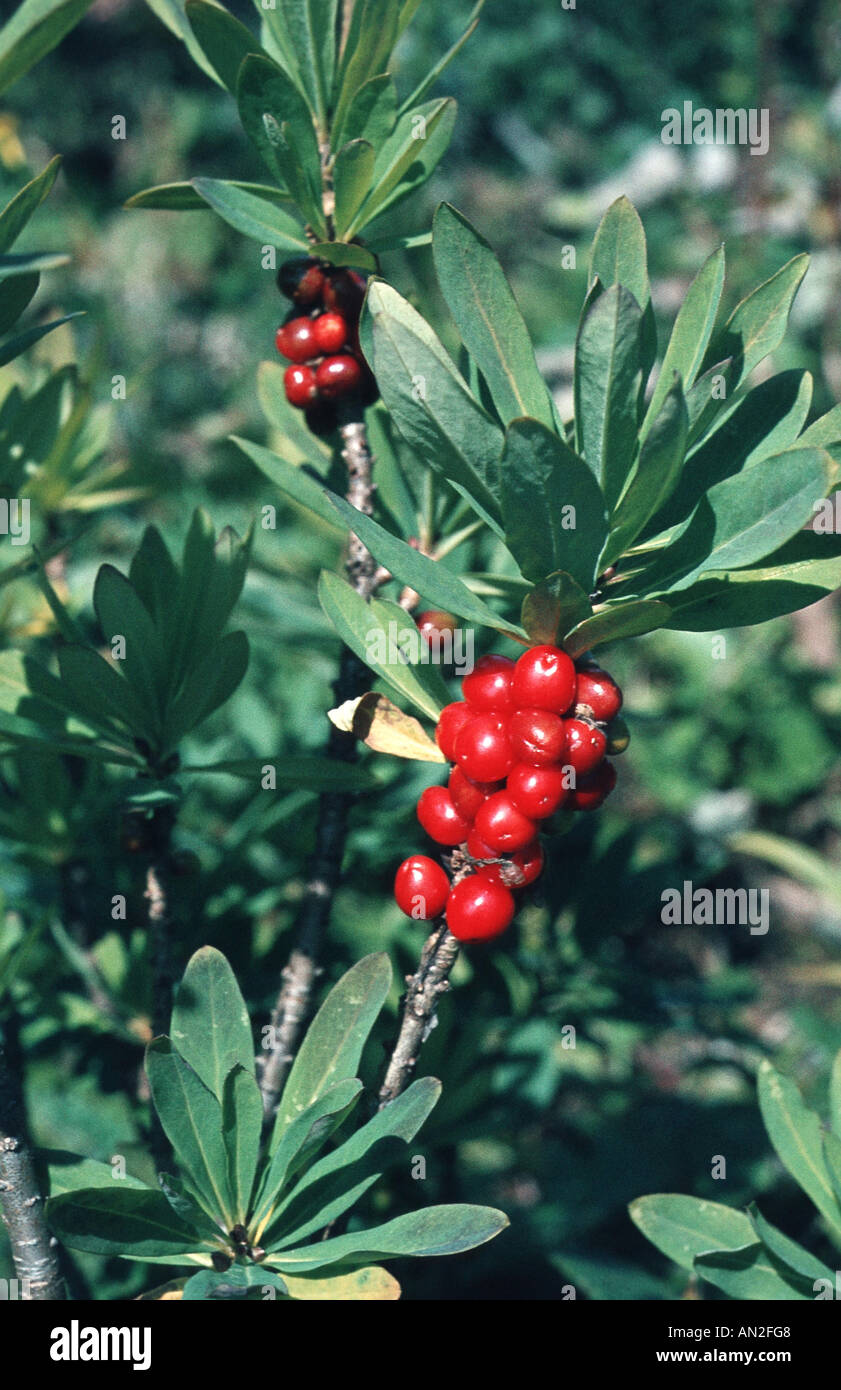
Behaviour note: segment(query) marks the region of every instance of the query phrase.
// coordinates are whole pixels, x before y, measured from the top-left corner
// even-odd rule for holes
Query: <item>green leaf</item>
[[[404,695],[433,720],[450,698],[438,668],[430,665],[411,664],[400,657],[400,641],[415,640],[410,619],[398,604],[382,600],[365,601],[346,581],[328,571],[322,571],[318,587],[319,602],[341,638],[372,671],[383,678],[400,694]]]
[[[324,790],[339,792],[357,792],[367,790],[379,784],[370,771],[362,766],[344,765],[333,758],[306,755],[289,756],[285,754],[220,761],[207,764],[184,766],[183,771],[188,772],[233,775],[253,783],[260,783],[268,766],[273,769],[276,786],[280,789],[300,788],[316,793]]]
[[[371,187],[375,160],[375,151],[370,143],[360,138],[343,145],[336,155],[333,174],[335,198],[335,222],[337,235],[340,239],[345,236]]]
[[[251,1196],[259,1158],[263,1113],[261,1093],[252,1071],[237,1064],[225,1079],[222,1107],[223,1137],[228,1156],[228,1186],[232,1196],[235,1219],[244,1225],[248,1218]]]
[[[267,1166],[255,1201],[252,1223],[255,1233],[255,1240],[259,1242],[279,1194],[283,1189],[290,1175],[300,1167],[322,1146],[348,1115],[357,1102],[362,1092],[362,1082],[351,1076],[328,1087],[280,1133],[275,1122],[270,1147],[271,1161]]]
[[[310,248],[310,254],[335,266],[347,266],[371,273],[377,272],[379,268],[376,256],[369,247],[345,241],[315,242]]]
[[[14,253],[0,254],[0,279],[5,280],[30,273],[46,271],[70,263],[70,256],[63,253],[46,253],[32,252],[30,253]]]
[[[61,163],[60,156],[55,156],[38,176],[26,184],[5,207],[0,214],[0,252],[8,251],[35,212],[50,192],[55,182]],[[0,71],[2,71],[2,60],[0,60]]]
[[[532,417],[551,429],[555,427],[551,397],[538,369],[528,329],[498,259],[489,244],[465,218],[448,204],[441,204],[435,214],[433,235],[433,252],[437,276],[446,301],[464,343],[486,379],[495,407],[505,423],[522,416]]]
[[[402,105],[400,113],[414,107],[424,99],[473,33],[478,25],[480,14],[486,0],[477,0],[466,29],[461,36],[432,68]]]
[[[194,1229],[204,1241],[216,1245],[220,1239],[221,1228],[218,1221],[211,1220],[183,1180],[166,1173],[158,1173],[159,1186],[169,1205],[178,1218]]]
[[[129,1189],[151,1191],[147,1184],[128,1174],[120,1177],[112,1164],[77,1155],[66,1151],[43,1149],[38,1151],[38,1161],[47,1165],[49,1177],[49,1194],[51,1198],[82,1189],[125,1187]]]
[[[754,1230],[747,1215],[724,1205],[680,1194],[654,1194],[639,1198],[628,1206],[631,1219],[644,1235],[665,1255],[683,1268],[692,1271],[697,1256],[708,1251],[733,1251],[754,1243]]]
[[[156,527],[149,525],[144,531],[141,542],[132,559],[129,571],[129,582],[151,616],[156,627],[163,629],[165,618],[171,607],[174,594],[179,590],[180,580],[177,569],[166,545]]]
[[[558,644],[566,633],[591,615],[592,609],[589,597],[570,575],[563,572],[557,572],[546,577],[527,594],[522,605],[521,622],[530,640],[536,644]]]
[[[828,1132],[823,1134],[823,1153],[825,1165],[837,1200],[841,1203],[841,1141],[835,1133]]]
[[[705,356],[716,319],[724,282],[725,264],[724,246],[720,246],[706,261],[690,286],[676,318],[656,385],[647,409],[640,432],[640,438],[644,439],[652,427],[669,392],[673,387],[675,372],[680,378],[686,391],[693,385]]]
[[[300,224],[293,218],[267,199],[245,191],[232,182],[217,179],[199,178],[193,181],[193,187],[203,201],[239,232],[266,245],[272,245],[283,251],[307,253],[309,249]]]
[[[328,494],[331,503],[378,562],[386,567],[394,578],[424,594],[426,600],[470,622],[520,636],[521,630],[507,623],[470,591],[454,572],[441,562],[430,558],[387,531],[371,518],[337,495]]]
[[[762,1244],[754,1243],[741,1249],[706,1253],[697,1256],[694,1267],[697,1273],[733,1298],[739,1299],[769,1301],[811,1299],[814,1294],[805,1292],[804,1282],[791,1272],[786,1278],[786,1266],[777,1263]]]
[[[179,211],[208,210],[208,203],[196,190],[191,182],[174,182],[153,187],[139,192],[128,199],[125,204],[125,208]],[[287,190],[253,182],[229,181],[230,187],[246,192],[263,201],[273,202],[278,205],[289,202],[290,195]]]
[[[503,443],[503,433],[474,397],[426,321],[389,286],[377,280],[369,286],[361,328],[363,351],[374,373],[385,404],[409,447],[452,484],[499,534],[499,508],[495,493],[498,486],[498,465]]]
[[[841,1141],[841,1048],[836,1054],[833,1061],[830,1077],[829,1097],[831,1122],[834,1133]]]
[[[188,1176],[209,1215],[224,1221],[228,1230],[234,1223],[228,1184],[227,1156],[222,1135],[222,1111],[220,1103],[174,1048],[169,1038],[159,1037],[146,1048],[146,1070],[155,1106],[163,1129],[174,1149],[179,1165]]]
[[[642,318],[639,306],[631,294],[621,286],[612,286],[604,291],[585,312],[577,336],[574,381],[577,452],[582,455],[596,477],[610,509],[614,507],[624,487],[633,458],[637,435],[637,406],[641,385],[640,337]]]
[[[836,466],[825,450],[793,449],[764,460],[713,486],[698,505],[683,533],[666,550],[645,577],[646,591],[668,594],[685,588],[706,573],[743,568],[764,558],[797,533],[814,515],[814,503],[825,496],[836,473]]]
[[[506,542],[524,577],[536,583],[551,572],[565,570],[588,594],[594,585],[597,561],[607,534],[605,502],[593,473],[560,437],[535,420],[514,420],[507,433],[502,459],[502,503]]]
[[[177,1256],[195,1252],[203,1243],[195,1231],[177,1218],[163,1194],[149,1189],[118,1188],[114,1183],[111,1187],[85,1189],[50,1199],[47,1206],[48,1223],[60,1241],[72,1249],[114,1256]]]
[[[261,1264],[257,1265],[232,1265],[224,1273],[205,1268],[189,1278],[183,1286],[182,1297],[183,1301],[220,1301],[244,1297],[250,1290],[259,1291],[261,1300],[266,1297],[266,1290],[274,1290],[277,1297],[287,1298],[287,1285],[283,1279]]]
[[[337,125],[335,118],[332,123],[332,148],[337,150],[350,140],[364,139],[376,150],[382,146],[394,129],[397,117],[397,93],[393,79],[389,73],[382,73],[367,80],[353,96],[346,110],[342,126]]]
[[[359,1199],[379,1178],[388,1166],[406,1156],[406,1147],[426,1120],[440,1097],[441,1083],[434,1078],[426,1077],[413,1082],[401,1095],[382,1108],[371,1120],[337,1148],[312,1165],[277,1209],[265,1237],[266,1247],[273,1250],[284,1244],[300,1243],[309,1235],[335,1221]]]
[[[327,108],[334,77],[336,18],[339,0],[278,0],[279,17],[285,28],[288,41],[296,56],[304,89],[321,128],[327,130]]]
[[[237,980],[225,956],[213,947],[206,946],[199,949],[190,959],[175,995],[170,1030],[173,1045],[219,1102],[223,1100],[225,1079],[237,1065],[254,1075],[255,1065],[250,1020]]]
[[[4,92],[59,43],[66,33],[75,26],[91,5],[92,0],[24,0],[0,31],[0,93]]]
[[[361,132],[350,129],[349,114],[358,95],[369,80],[386,73],[397,34],[398,15],[395,4],[382,5],[381,0],[357,0],[352,9],[351,19],[336,83],[336,96],[332,125],[339,138],[339,144]],[[377,149],[380,143],[372,141]]]
[[[415,192],[432,174],[449,146],[456,121],[457,105],[451,97],[432,101],[406,113],[399,118],[392,134],[378,150],[373,179],[374,185],[347,235],[358,233],[369,223],[391,209],[411,193]]]
[[[596,646],[616,639],[642,635],[665,626],[671,611],[666,603],[658,600],[630,598],[612,601],[573,628],[563,641],[564,648],[572,657],[577,658]]]
[[[83,314],[79,311],[42,325],[35,326],[8,339],[0,347],[0,368],[13,360],[48,334]]]
[[[500,1233],[509,1223],[504,1214],[492,1208],[463,1204],[452,1204],[431,1207],[402,1216],[366,1231],[357,1231],[296,1249],[279,1252],[271,1257],[271,1266],[295,1273],[322,1268],[341,1261],[363,1263],[372,1258],[404,1255],[418,1257],[439,1256],[459,1253],[485,1243]]]
[[[147,0],[149,7],[158,17],[185,45],[191,57],[198,67],[213,81],[219,85],[221,84],[214,69],[205,56],[192,31],[185,12],[185,0]]]
[[[214,71],[228,91],[235,94],[239,69],[244,59],[250,55],[266,55],[257,37],[243,24],[220,5],[203,0],[186,0],[185,14],[198,44]]]
[[[826,447],[830,445],[837,445],[841,440],[841,405],[836,405],[832,409],[812,423],[798,439],[798,443],[802,446]]]
[[[93,603],[99,623],[107,642],[112,645],[115,637],[124,637],[125,655],[121,659],[121,669],[143,708],[147,724],[157,731],[160,726],[166,671],[158,633],[149,612],[126,577],[109,563],[99,569],[94,586]]]
[[[610,534],[598,567],[603,570],[615,562],[642,532],[650,518],[655,515],[670,495],[680,475],[684,460],[688,427],[688,416],[680,381],[676,380],[663,402],[662,408],[642,446],[639,456],[611,519]]]
[[[738,304],[720,333],[716,335],[705,357],[706,368],[726,357],[734,359],[729,379],[731,389],[739,385],[760,362],[779,345],[784,336],[792,303],[808,267],[809,256],[802,254],[795,257]]]
[[[779,1159],[837,1233],[841,1234],[841,1211],[827,1171],[822,1149],[822,1128],[818,1116],[805,1105],[795,1084],[777,1072],[767,1060],[763,1058],[758,1070],[758,1093],[763,1122]]]
[[[326,232],[321,195],[321,171],[318,144],[310,112],[298,89],[282,69],[268,58],[253,56],[245,59],[240,68],[237,83],[237,102],[243,126],[269,168],[297,202],[305,218],[322,234]],[[296,226],[286,231],[294,237],[301,237],[301,229]]]
[[[13,327],[36,293],[41,277],[36,273],[16,276],[0,283],[0,334],[6,333]]]
[[[645,309],[650,299],[645,232],[638,213],[627,196],[620,196],[607,210],[596,232],[590,255],[588,284],[597,276],[603,287],[622,286],[633,296],[641,310]]]
[[[755,1204],[751,1204],[748,1210],[751,1222],[758,1237],[772,1257],[784,1265],[811,1285],[815,1279],[828,1279],[834,1284],[834,1275],[826,1265],[763,1218]]]
[[[233,441],[254,463],[290,500],[328,526],[331,531],[344,534],[346,528],[340,521],[326,491],[322,478],[307,465],[294,465],[271,450],[233,435]]]
[[[225,635],[218,643],[206,651],[199,663],[189,672],[179,693],[167,710],[162,740],[165,749],[174,748],[184,735],[206,719],[231,697],[244,679],[249,661],[249,642],[244,632],[237,631]]]
[[[391,983],[392,973],[388,956],[382,952],[366,956],[349,970],[330,991],[312,1022],[299,1049],[283,1091],[274,1128],[272,1146],[276,1144],[288,1126],[335,1083],[355,1076],[365,1043],[386,999]]]
[[[130,686],[104,658],[88,647],[67,646],[59,648],[58,659],[61,681],[66,696],[81,719],[117,736],[120,723],[133,735],[153,740],[154,730],[147,713]]]

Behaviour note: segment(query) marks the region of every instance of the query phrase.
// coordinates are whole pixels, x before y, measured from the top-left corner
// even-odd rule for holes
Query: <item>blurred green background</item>
[[[724,659],[715,657],[710,634],[658,633],[604,653],[624,689],[632,740],[609,808],[552,845],[550,872],[498,948],[463,958],[420,1067],[443,1077],[444,1098],[418,1143],[429,1164],[421,1195],[408,1176],[381,1183],[370,1202],[380,1216],[421,1200],[487,1201],[508,1211],[513,1228],[482,1251],[453,1260],[395,1264],[407,1297],[557,1299],[571,1283],[581,1298],[681,1298],[687,1284],[630,1225],[625,1204],[646,1191],[684,1191],[736,1204],[761,1195],[768,1218],[831,1260],[811,1209],[772,1157],[757,1116],[753,1077],[759,1057],[772,1054],[822,1109],[829,1061],[841,1043],[841,678],[836,598],[801,615],[727,635]],[[87,313],[0,374],[0,391],[76,356],[101,406],[106,459],[124,464],[119,485],[141,490],[134,500],[94,515],[58,576],[92,636],[92,578],[104,559],[123,567],[149,519],[177,546],[197,503],[242,532],[263,505],[278,505],[278,529],[257,532],[255,558],[237,618],[253,645],[248,679],[190,752],[209,758],[317,750],[323,742],[338,645],[314,598],[318,568],[340,562],[335,540],[292,511],[226,437],[271,438],[255,387],[257,365],[270,356],[280,301],[258,249],[208,213],[126,212],[122,202],[143,186],[196,175],[260,177],[230,100],[213,87],[140,0],[98,0],[83,23],[0,103],[0,203],[55,154],[65,157],[59,183],[16,249],[68,249],[73,264],[44,278],[37,306]],[[455,140],[437,175],[402,216],[415,231],[446,197],[480,227],[501,253],[560,401],[569,399],[573,337],[593,230],[609,202],[625,191],[644,217],[661,341],[695,269],[721,240],[727,241],[729,303],[801,249],[814,259],[774,368],[806,367],[814,373],[816,415],[841,394],[841,16],[831,0],[768,0],[764,3],[603,0],[565,11],[556,0],[488,0],[479,28],[441,83],[461,104]],[[139,869],[119,847],[120,778],[109,773],[33,758],[0,781],[0,899],[4,953],[15,951],[16,1044],[26,1058],[30,1122],[38,1143],[107,1157],[120,1152],[144,1176],[144,1099],[137,1080],[148,1000]],[[182,957],[209,941],[231,958],[257,1021],[265,1021],[289,947],[316,804],[304,791],[264,798],[222,777],[189,791],[176,842],[198,856],[202,871],[179,880],[177,909]],[[329,979],[370,949],[389,949],[401,975],[415,961],[421,938],[389,895],[397,860],[423,843],[412,808],[429,772],[381,760],[382,791],[357,802],[326,972]],[[771,151],[661,145],[661,111],[690,99],[698,106],[761,106],[770,109]],[[660,893],[689,879],[697,886],[769,888],[771,931],[660,924]],[[426,0],[400,50],[399,82],[406,92],[462,30],[470,6]],[[124,1297],[160,1280],[141,1265],[76,1256],[67,1264],[76,1296]],[[0,593],[5,646],[51,641],[47,607],[28,580]],[[447,334],[427,249],[386,258],[383,272]],[[393,1009],[368,1053],[372,1078],[395,1022]],[[110,921],[110,898],[128,895],[129,923]],[[727,1157],[727,1181],[711,1178],[714,1155]],[[114,378],[125,377],[126,399],[110,400]],[[114,116],[125,116],[126,139],[112,139]],[[253,9],[241,0],[228,6],[246,21]]]

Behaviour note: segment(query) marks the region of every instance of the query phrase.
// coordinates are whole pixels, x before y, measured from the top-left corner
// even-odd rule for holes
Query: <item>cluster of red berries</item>
[[[402,911],[415,919],[428,920],[445,912],[449,930],[462,942],[494,938],[509,926],[516,908],[512,890],[536,881],[545,865],[538,826],[563,808],[590,812],[600,806],[615,786],[616,772],[605,756],[623,751],[629,739],[622,721],[617,721],[623,695],[611,677],[593,663],[576,663],[561,649],[547,644],[528,649],[516,662],[499,654],[482,657],[462,683],[463,699],[443,708],[436,729],[436,743],[453,766],[446,786],[430,786],[420,796],[416,812],[421,825],[435,842],[450,849],[454,883],[440,865],[425,855],[412,856],[401,864],[395,879],[395,897]]]
[[[378,394],[374,379],[361,354],[358,335],[359,318],[366,287],[365,279],[352,270],[335,268],[311,258],[304,257],[286,261],[278,271],[278,288],[295,306],[277,330],[275,340],[277,351],[291,363],[283,376],[286,396],[291,405],[305,410],[308,426],[317,434],[328,433],[337,426],[337,402],[353,399],[361,404],[372,404]]]

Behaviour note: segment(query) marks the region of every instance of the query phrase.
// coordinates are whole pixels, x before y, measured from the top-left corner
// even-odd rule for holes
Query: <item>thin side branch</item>
[[[60,1269],[57,1245],[51,1237],[45,1221],[43,1200],[37,1181],[33,1159],[25,1131],[24,1111],[19,1087],[8,1061],[4,1046],[0,1042],[0,1211],[8,1234],[16,1274],[20,1284],[20,1295],[23,1301],[55,1301],[66,1299],[66,1289]]]
[[[260,1084],[266,1120],[272,1117],[291,1065],[303,1024],[308,1014],[323,941],[340,877],[351,796],[345,793],[323,793],[319,802],[315,844],[295,931],[295,946],[282,973],[283,984],[271,1017],[270,1046],[260,1062]],[[340,425],[343,447],[342,454],[347,470],[347,500],[361,511],[371,514],[373,498],[372,457],[363,420],[353,419]],[[345,566],[348,579],[358,594],[368,600],[377,588],[377,565],[370,553],[355,535],[349,537]],[[343,648],[338,675],[333,688],[337,705],[364,692],[368,683],[365,665],[347,648]],[[331,758],[349,763],[358,756],[355,738],[331,726],[325,754]]]
[[[408,977],[401,1026],[379,1095],[379,1108],[385,1106],[402,1092],[411,1079],[421,1047],[435,1026],[438,1000],[450,988],[449,976],[458,954],[459,944],[442,918],[437,920],[423,948],[418,969],[414,975]]]

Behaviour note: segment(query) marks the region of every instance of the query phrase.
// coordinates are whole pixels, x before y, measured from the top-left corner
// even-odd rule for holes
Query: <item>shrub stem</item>
[[[43,1198],[36,1178],[34,1162],[26,1134],[23,1103],[19,1083],[9,1064],[5,1045],[0,1039],[0,1210],[7,1231],[17,1278],[21,1281],[21,1298],[25,1301],[55,1301],[66,1299],[66,1290],[59,1263],[57,1244],[52,1239],[45,1221]]]

